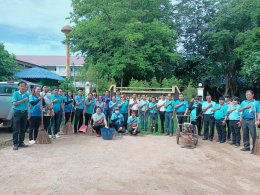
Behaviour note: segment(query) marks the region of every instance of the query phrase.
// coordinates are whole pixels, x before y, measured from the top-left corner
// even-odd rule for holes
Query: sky
[[[0,20],[0,42],[4,43],[5,49],[10,53],[17,55],[66,55],[65,45],[61,43],[65,38],[64,34],[60,31],[62,27],[70,23],[67,18],[72,10],[71,5],[71,0],[0,0],[0,11],[1,15]]]

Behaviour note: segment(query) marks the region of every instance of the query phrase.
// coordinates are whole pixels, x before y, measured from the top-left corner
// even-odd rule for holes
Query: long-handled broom
[[[96,132],[93,128],[92,124],[94,111],[95,111],[95,103],[93,108],[91,120],[90,120],[88,125],[87,132],[86,134],[91,136],[95,136],[96,134]]]
[[[73,133],[72,130],[72,122],[71,124],[72,111],[74,103],[74,99],[73,100],[72,105],[70,113],[70,115],[69,119],[65,125],[65,134],[67,135],[71,135]],[[74,94],[73,93],[73,98],[74,98]]]
[[[51,139],[49,137],[47,132],[44,128],[43,121],[43,101],[41,98],[41,125],[40,130],[37,137],[36,142],[36,144],[49,144],[51,143]]]

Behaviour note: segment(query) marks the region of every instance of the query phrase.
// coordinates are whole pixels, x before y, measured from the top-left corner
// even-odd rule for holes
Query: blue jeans
[[[143,130],[147,131],[148,127],[148,119],[149,113],[147,112],[141,111],[140,115],[141,113],[141,130]]]
[[[150,117],[151,127],[152,125],[153,119],[154,121],[154,125],[155,131],[158,131],[158,113],[150,113]],[[153,132],[153,129],[152,130]]]
[[[173,133],[173,118],[172,120],[173,113],[171,112],[165,112],[165,117],[166,129],[166,133],[170,134]]]

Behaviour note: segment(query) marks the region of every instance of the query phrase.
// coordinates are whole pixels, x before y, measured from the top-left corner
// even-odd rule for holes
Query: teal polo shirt
[[[59,100],[57,102],[53,102],[53,108],[54,112],[58,112],[63,110],[61,110],[61,106],[63,103],[63,97],[59,95],[52,94],[50,97],[50,98],[52,101],[57,100]]]
[[[83,111],[84,107],[84,101],[79,105],[76,104],[80,102],[84,99],[84,96],[80,96],[78,95],[76,96],[75,97],[75,101],[76,105],[75,108],[80,109],[82,109]]]
[[[135,116],[136,117],[129,116],[131,117],[128,117],[127,123],[129,124],[133,122],[135,120],[136,120],[133,125],[134,126],[140,123],[140,121],[139,117]]]
[[[116,108],[118,104],[118,101],[117,103],[112,101],[110,101],[109,104],[109,108],[110,114],[112,114],[114,110],[115,106]],[[114,103],[115,105],[111,108],[110,108]],[[115,104],[115,103],[116,103],[117,104]]]
[[[239,104],[235,105],[232,105],[232,104],[228,106],[228,111],[231,110],[233,110],[235,108],[237,109],[235,110],[230,113],[229,112],[228,118],[229,116],[229,120],[240,120],[240,115],[241,117],[242,112],[239,112],[240,106]]]
[[[185,112],[189,105],[188,106],[188,101],[187,100],[179,101],[181,100],[176,100],[175,103],[175,107],[183,103],[185,103],[183,105],[176,109],[177,114],[178,113]]]
[[[175,103],[174,100],[171,100],[171,103],[169,106],[168,104],[170,103],[170,102],[167,98],[165,101],[165,105],[167,105],[168,105],[167,108],[165,108],[165,111],[168,112],[173,112]]]
[[[191,116],[191,121],[196,121],[197,114],[196,116],[197,113],[197,109],[195,107],[193,110],[192,109],[190,114]],[[193,103],[192,107],[198,106],[199,104],[200,103],[195,104],[197,103]]]
[[[95,104],[95,99],[89,100],[88,97],[85,101],[85,104],[91,102],[91,104],[90,105],[86,105],[85,113],[89,114],[93,114],[94,110],[94,105],[95,107],[94,102]]]
[[[258,112],[260,112],[260,106],[259,102],[258,102],[255,100],[250,101],[246,100],[244,100],[241,104],[241,108],[245,107],[246,105],[250,104],[251,108],[248,108],[242,111],[242,117],[246,119],[254,119],[255,117],[255,111]]]
[[[33,106],[31,103],[30,106],[30,116],[41,116],[41,101],[39,101],[39,97],[31,95],[30,94],[29,101],[30,103],[33,102],[37,101],[39,102],[35,105]]]
[[[227,113],[228,106],[224,104],[223,105],[217,104],[213,107],[215,108],[219,108],[220,106],[220,110],[216,110],[214,113],[214,118],[217,120],[224,119]]]
[[[122,106],[119,108],[120,113],[125,114],[129,113],[128,112],[128,107],[129,103],[126,99],[123,104],[122,103],[122,100],[119,100],[118,103],[119,104],[122,104]]]
[[[70,112],[74,112],[73,108],[72,110],[73,106],[72,108],[73,104],[73,102],[70,102],[72,103],[65,105],[67,104],[64,105],[64,109],[66,113]],[[65,97],[64,99],[64,103],[65,103],[72,101],[72,98],[70,97]]]
[[[29,99],[29,97],[28,93],[25,92],[24,94],[21,94],[20,89],[19,91],[15,91],[12,96],[12,102],[16,102],[24,99],[27,98]],[[27,100],[22,103],[18,105],[13,105],[13,110],[17,110],[24,111],[28,110],[28,104],[29,100]]]
[[[148,108],[149,102],[148,100],[143,100],[142,98],[139,102],[138,106],[141,106],[144,105],[142,108],[140,109],[141,111],[145,111]],[[145,104],[145,105],[144,104]]]
[[[150,109],[150,113],[153,114],[154,114],[158,113],[157,106],[155,107],[151,109]],[[158,104],[155,102],[150,102],[148,105],[149,108],[153,107],[154,106]]]
[[[117,120],[114,122],[116,125],[120,125],[124,123],[124,119],[123,115],[119,113],[120,114],[113,113],[111,117],[111,120]]]
[[[213,108],[215,107],[216,103],[217,102],[211,101],[209,104],[206,100],[204,103],[203,101],[202,108],[203,109],[204,109],[208,107],[210,103],[211,105],[212,103],[212,107],[211,107],[205,112],[203,113],[206,114],[213,114],[212,109]]]

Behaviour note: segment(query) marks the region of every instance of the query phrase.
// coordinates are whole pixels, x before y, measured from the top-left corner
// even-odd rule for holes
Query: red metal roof
[[[27,62],[33,64],[45,66],[48,65],[65,65],[66,63],[66,56],[40,56],[22,55],[16,55],[16,59],[20,61]],[[70,59],[71,63],[69,64],[79,65],[83,65],[84,63],[84,57],[71,56]]]

